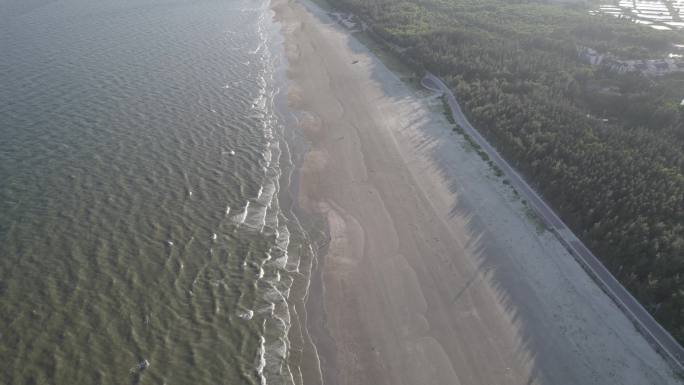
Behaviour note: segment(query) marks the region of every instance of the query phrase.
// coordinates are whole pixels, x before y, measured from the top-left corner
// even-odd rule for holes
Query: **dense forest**
[[[516,166],[615,275],[680,342],[684,342],[684,109],[679,105],[684,95],[684,73],[649,78],[638,73],[617,74],[601,67],[593,67],[581,60],[577,52],[584,46],[625,59],[662,58],[674,48],[673,43],[684,43],[684,33],[658,31],[607,16],[591,16],[585,5],[551,4],[521,0],[330,0],[334,7],[351,11],[371,27],[370,33],[413,67],[417,74],[426,69],[440,76],[452,87],[473,124]]]

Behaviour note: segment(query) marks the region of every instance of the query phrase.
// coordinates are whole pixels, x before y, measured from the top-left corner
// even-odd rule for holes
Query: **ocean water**
[[[293,305],[305,295],[312,250],[292,210],[290,187],[294,167],[287,111],[282,105],[282,41],[266,0],[0,0],[0,384],[285,384],[301,382],[295,346],[301,345],[302,333]]]

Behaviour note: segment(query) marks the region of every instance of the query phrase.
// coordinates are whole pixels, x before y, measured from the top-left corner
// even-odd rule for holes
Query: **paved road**
[[[422,80],[423,87],[445,94],[454,119],[471,138],[477,142],[502,171],[521,196],[526,200],[542,219],[546,226],[551,229],[560,241],[592,277],[622,310],[625,314],[635,325],[649,342],[680,372],[684,372],[684,349],[642,306],[615,278],[584,244],[580,241],[551,208],[500,155],[469,122],[463,113],[453,93],[440,79],[428,72]]]

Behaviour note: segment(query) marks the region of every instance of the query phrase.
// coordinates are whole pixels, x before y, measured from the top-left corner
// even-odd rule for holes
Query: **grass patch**
[[[496,177],[502,177],[504,174],[502,170],[492,161],[486,151],[476,142],[465,131],[459,124],[455,123],[449,107],[445,100],[443,96],[442,99],[445,105],[445,113],[447,120],[451,123],[455,125],[453,130],[461,134],[466,141],[464,147],[468,152],[473,151],[477,152],[481,159],[487,163],[490,167],[494,173]]]
[[[536,212],[536,211],[526,204],[526,201],[523,201],[524,205],[523,210],[525,215],[528,219],[533,225],[537,233],[540,234],[544,233],[547,229],[543,221]]]
[[[680,370],[676,370],[675,372],[675,376],[681,380],[683,380],[684,382],[684,371]]]
[[[442,102],[445,116],[448,122],[452,124],[456,124],[452,111],[447,101],[446,95],[442,95],[440,98]],[[457,126],[461,133],[464,133],[463,129],[458,124]]]

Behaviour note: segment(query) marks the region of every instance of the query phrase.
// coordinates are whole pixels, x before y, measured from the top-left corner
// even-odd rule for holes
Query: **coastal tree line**
[[[588,47],[625,59],[660,58],[672,51],[674,43],[684,43],[684,34],[658,31],[610,17],[590,16],[585,5],[557,5],[525,0],[331,0],[336,7],[351,11],[371,27],[370,33],[400,56],[420,74],[426,69],[442,77],[456,93],[470,120],[528,179],[613,273],[674,337],[684,343],[684,111],[680,105],[684,88],[684,74],[673,74],[653,79],[638,73],[619,74],[584,62],[578,55],[579,48]]]

